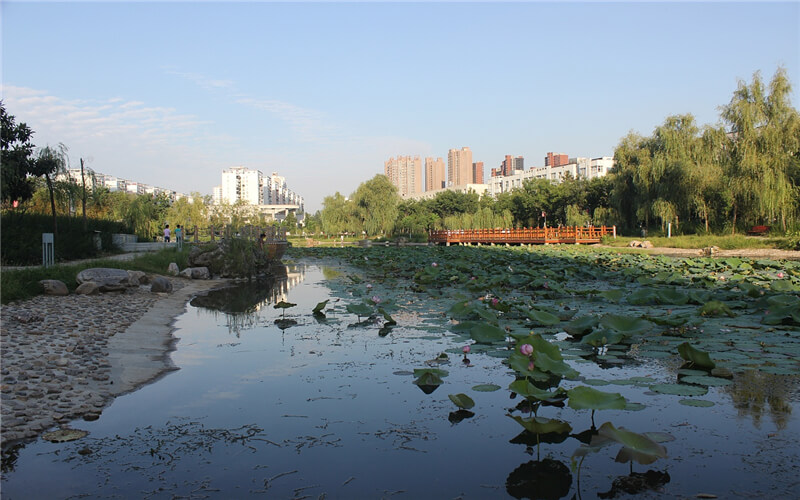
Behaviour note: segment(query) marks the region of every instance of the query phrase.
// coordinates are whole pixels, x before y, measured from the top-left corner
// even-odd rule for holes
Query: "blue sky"
[[[73,166],[89,157],[91,169],[184,192],[210,194],[224,168],[239,165],[285,176],[290,188],[305,197],[308,211],[321,209],[323,197],[338,191],[348,196],[364,181],[383,171],[383,161],[398,155],[446,157],[448,149],[469,146],[486,171],[500,164],[505,154],[525,156],[526,166],[541,165],[548,150],[586,157],[609,156],[629,130],[648,135],[671,114],[692,113],[701,125],[719,122],[718,107],[728,103],[740,79],[749,82],[756,71],[768,82],[779,65],[785,67],[794,86],[792,101],[797,108],[800,85],[800,2],[728,2],[604,3],[530,2],[500,3],[291,3],[131,2],[47,3],[2,1],[2,98],[8,112],[34,129],[36,145],[66,143]]]

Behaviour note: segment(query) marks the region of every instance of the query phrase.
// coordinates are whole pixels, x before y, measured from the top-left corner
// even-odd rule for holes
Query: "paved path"
[[[125,253],[87,259],[74,260],[70,261],[57,262],[56,265],[73,265],[101,260],[129,261],[138,256],[145,254],[149,252],[131,252],[129,253]],[[33,265],[31,266],[2,266],[2,270],[13,270],[32,269],[41,268],[43,265]]]

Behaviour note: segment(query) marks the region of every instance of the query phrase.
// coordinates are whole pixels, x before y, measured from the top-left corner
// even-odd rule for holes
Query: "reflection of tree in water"
[[[261,278],[210,291],[191,300],[190,305],[212,312],[215,317],[220,313],[224,314],[229,332],[239,337],[242,330],[251,329],[258,325],[259,312],[264,306],[284,300],[289,290],[304,279],[304,272],[302,268],[290,272],[285,265],[275,265],[270,268],[270,273]]]
[[[561,462],[550,459],[545,459],[541,461],[530,461],[521,465],[509,474],[506,481],[506,492],[515,498],[540,499],[556,500],[563,497],[569,493],[572,483],[572,476],[568,467]]]
[[[723,388],[731,397],[734,405],[740,416],[751,416],[755,428],[760,428],[762,416],[768,412],[777,428],[781,430],[785,429],[792,409],[789,401],[792,395],[797,393],[797,387],[800,377],[783,375],[777,375],[754,370],[736,374],[731,385]]]

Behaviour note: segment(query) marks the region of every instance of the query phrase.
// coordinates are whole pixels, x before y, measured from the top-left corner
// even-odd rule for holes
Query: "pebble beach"
[[[116,397],[157,379],[175,368],[168,357],[174,343],[172,323],[184,310],[189,299],[195,294],[223,284],[225,280],[192,280],[169,278],[173,285],[173,293],[152,293],[147,285],[98,295],[38,296],[29,300],[3,305],[0,323],[1,376],[0,397],[2,416],[0,423],[0,439],[4,445],[17,440],[36,437],[44,432],[66,426],[70,421],[78,419],[95,420]]]

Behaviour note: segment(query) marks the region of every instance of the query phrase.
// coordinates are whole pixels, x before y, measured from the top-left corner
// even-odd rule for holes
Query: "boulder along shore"
[[[94,420],[118,396],[132,391],[176,369],[169,356],[175,343],[173,321],[185,310],[187,302],[199,292],[224,285],[228,280],[189,280],[178,278],[167,278],[174,284],[172,293],[152,293],[149,286],[143,285],[122,291],[91,295],[72,294],[65,296],[40,295],[32,299],[3,306],[0,327],[0,354],[2,358],[0,392],[0,441],[3,447],[14,441],[37,436],[43,432],[62,426],[75,419]]]

